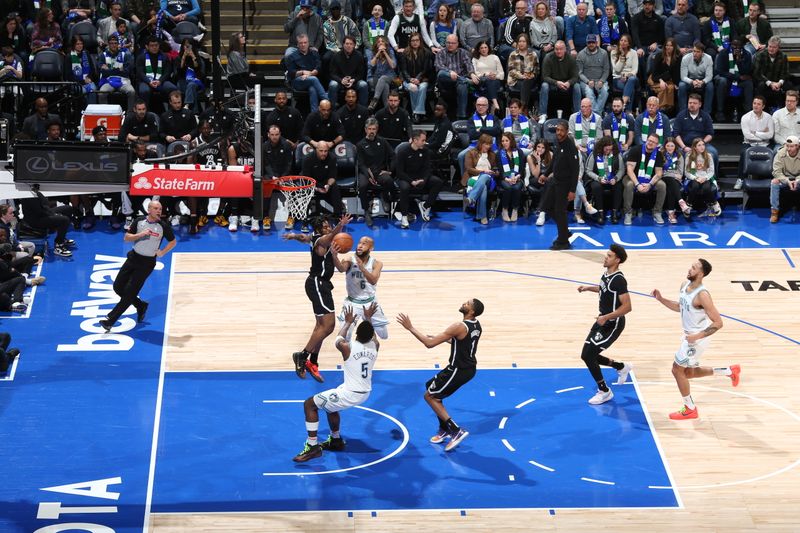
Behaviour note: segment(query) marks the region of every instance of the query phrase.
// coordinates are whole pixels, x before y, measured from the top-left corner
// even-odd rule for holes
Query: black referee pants
[[[552,217],[556,224],[558,230],[558,234],[554,243],[563,244],[569,244],[569,234],[567,218],[567,205],[570,189],[568,184],[562,183],[556,181],[553,186],[546,188],[543,203],[546,209],[550,210]]]
[[[128,254],[127,259],[120,270],[113,285],[114,292],[120,296],[120,301],[112,310],[108,315],[108,320],[113,323],[117,321],[128,308],[133,304],[138,310],[142,303],[138,295],[146,280],[154,269],[156,265],[156,258],[141,255],[132,250]]]

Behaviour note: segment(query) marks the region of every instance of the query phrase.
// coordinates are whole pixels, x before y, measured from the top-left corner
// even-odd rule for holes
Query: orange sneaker
[[[320,373],[318,369],[318,365],[311,363],[311,361],[306,361],[306,369],[317,382],[323,383],[324,379]]]
[[[731,365],[730,367],[731,373],[730,377],[732,381],[732,386],[737,387],[740,380],[741,366],[737,364],[738,365]]]
[[[682,409],[674,413],[670,413],[669,418],[673,420],[698,419],[698,408],[690,409],[684,405]]]

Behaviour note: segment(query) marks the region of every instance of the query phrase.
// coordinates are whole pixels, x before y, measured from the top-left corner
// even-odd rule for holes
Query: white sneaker
[[[26,306],[30,305],[31,301],[31,297],[29,295],[25,295],[24,297],[23,295],[23,302]]]
[[[176,215],[172,217],[171,218],[171,225],[174,226],[179,226],[180,224],[180,216]]]
[[[597,405],[607,402],[613,398],[613,393],[610,389],[606,392],[599,390],[597,392],[593,397],[588,400],[588,404]]]
[[[577,224],[581,225],[585,224],[585,222],[582,216],[579,212],[576,212],[575,215],[575,220]]]
[[[25,303],[21,302],[13,302],[11,306],[11,311],[14,312],[24,313],[27,309],[27,305]]]
[[[244,215],[240,217],[240,222],[242,225],[246,225],[250,223],[252,218],[252,217]]]
[[[425,203],[422,199],[417,201],[420,212],[421,217],[425,222],[430,221],[431,215],[431,207],[425,207]]]
[[[399,211],[395,211],[394,213],[394,217],[395,217],[397,221],[402,221],[403,217],[403,214]]]
[[[546,122],[547,118],[546,114],[541,114],[539,117],[538,123],[540,124],[544,124]]]
[[[238,231],[238,227],[239,217],[235,215],[233,215],[229,217],[229,224],[228,228],[230,232],[236,232]]]
[[[124,226],[123,226],[126,231],[129,230],[129,229],[132,224],[133,220],[133,216],[131,215],[126,215],[125,219]]]
[[[260,230],[260,225],[258,219],[252,217],[250,231],[253,233],[258,233]]]
[[[541,211],[538,215],[535,224],[538,226],[543,226],[545,222],[545,216],[546,218],[545,212]]]
[[[716,202],[711,206],[712,216],[720,216],[722,213],[722,209],[718,202]]]
[[[597,214],[598,210],[592,205],[590,204],[586,204],[585,206],[585,210],[588,215],[593,215]]]
[[[629,213],[625,213],[624,218],[624,225],[632,225],[632,213],[628,212]]]
[[[691,212],[691,207],[685,200],[681,199],[679,201],[679,207],[681,210],[684,216],[690,216]]]
[[[738,177],[734,186],[734,190],[741,190],[743,186],[743,179]]]
[[[403,229],[407,229],[409,226],[408,216],[402,215],[401,220],[401,228]]]
[[[618,373],[618,378],[615,384],[618,385],[622,385],[626,382],[628,375],[631,371],[634,365],[625,362],[623,368],[617,371]]]
[[[661,225],[665,224],[664,223],[663,217],[661,213],[659,213],[653,212],[653,218],[656,224]]]

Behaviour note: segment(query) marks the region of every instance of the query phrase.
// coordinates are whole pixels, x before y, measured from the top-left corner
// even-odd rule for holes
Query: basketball
[[[332,241],[338,246],[340,253],[344,253],[349,252],[352,248],[354,242],[353,238],[350,234],[341,232],[335,235]]]

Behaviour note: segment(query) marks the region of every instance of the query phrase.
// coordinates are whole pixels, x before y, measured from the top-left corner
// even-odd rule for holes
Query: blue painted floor
[[[575,249],[602,249],[615,242],[636,248],[652,248],[667,249],[741,247],[749,248],[774,247],[800,247],[800,234],[797,230],[800,214],[790,210],[777,224],[769,224],[769,209],[755,209],[742,213],[738,208],[728,207],[719,218],[695,218],[688,224],[681,218],[678,224],[657,226],[649,214],[636,216],[631,226],[608,223],[602,227],[592,224],[577,225],[570,214],[569,225],[574,234],[572,241]],[[348,230],[356,236],[368,234],[374,237],[380,249],[393,251],[490,249],[495,250],[539,250],[549,248],[557,233],[554,223],[548,218],[544,226],[537,227],[533,216],[514,223],[504,223],[499,217],[485,227],[458,210],[437,212],[435,218],[426,223],[418,219],[406,230],[401,230],[396,219],[376,218],[373,229],[367,228],[362,221],[352,223]],[[207,250],[250,251],[254,249],[281,251],[297,251],[298,243],[282,241],[279,237],[283,232],[283,223],[278,223],[270,232],[254,235],[241,226],[239,232],[233,233],[213,225],[203,230],[197,235],[189,235],[183,227],[180,251],[203,251]]]
[[[326,452],[322,458],[299,464],[291,461],[305,440],[302,399],[341,382],[340,373],[328,372],[328,385],[298,380],[293,372],[167,373],[153,508],[154,512],[183,512],[345,510],[609,507],[674,507],[678,504],[673,491],[648,487],[671,485],[633,384],[614,387],[615,400],[597,407],[586,403],[595,390],[583,389],[555,392],[590,382],[586,369],[481,369],[473,380],[445,402],[453,418],[471,433],[452,453],[427,441],[439,426],[422,396],[425,381],[437,371],[375,371],[374,392],[363,407],[342,412],[342,433],[348,445],[345,452]],[[329,434],[324,416],[319,429],[323,439]],[[609,383],[617,376],[613,370],[608,373]]]
[[[377,372],[375,393],[366,406],[386,412],[407,426],[411,441],[395,457],[366,468],[335,475],[267,476],[263,473],[350,467],[383,457],[402,442],[402,431],[386,417],[364,410],[349,411],[344,432],[351,443],[350,454],[326,456],[318,463],[297,468],[289,459],[302,447],[303,427],[298,404],[261,404],[264,399],[303,399],[317,389],[281,373],[240,374],[167,374],[162,422],[163,436],[152,502],[155,510],[220,509],[392,509],[406,507],[557,507],[676,506],[672,492],[647,487],[669,484],[632,386],[623,386],[615,403],[598,411],[586,405],[587,390],[553,395],[556,389],[588,383],[583,369],[555,372],[516,370],[501,375],[487,370],[447,405],[473,434],[451,455],[426,442],[435,425],[421,400],[422,384],[432,372]],[[151,303],[146,324],[136,326],[129,316],[112,335],[102,335],[97,322],[117,302],[110,285],[129,247],[102,221],[94,231],[69,233],[78,243],[71,260],[49,256],[41,269],[48,282],[37,288],[28,316],[0,318],[22,352],[13,375],[0,378],[0,438],[6,459],[0,491],[0,532],[30,532],[46,526],[79,521],[107,526],[118,532],[141,531],[146,509],[171,257],[149,279],[141,295]],[[797,214],[790,211],[778,224],[769,225],[767,209],[739,213],[730,207],[720,219],[658,228],[647,218],[636,219],[634,225],[575,230],[577,249],[601,249],[616,240],[651,248],[800,247]],[[537,228],[530,219],[511,225],[496,221],[486,228],[454,212],[441,213],[430,223],[417,222],[406,232],[382,218],[373,232],[379,250],[546,249],[556,234],[552,222]],[[194,237],[181,227],[176,252],[303,251],[303,246],[280,239],[280,229],[255,236],[244,230],[235,235],[213,225]],[[54,513],[48,502],[66,506],[95,507],[94,513]],[[353,496],[328,497],[333,489],[353,485]],[[356,237],[368,232],[359,221],[348,228]],[[537,400],[518,410],[513,406],[532,396]],[[618,459],[635,453],[635,467]],[[612,485],[583,481],[581,477],[616,483]],[[502,416],[509,416],[505,431],[498,428]],[[531,459],[555,472],[530,464]],[[201,397],[217,398],[217,405]],[[514,453],[500,439],[506,438]]]

